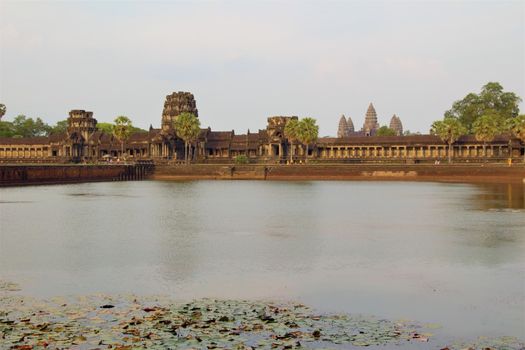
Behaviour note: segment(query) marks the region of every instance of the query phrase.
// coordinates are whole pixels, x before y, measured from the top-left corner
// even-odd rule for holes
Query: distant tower
[[[352,120],[351,117],[348,117],[347,122],[348,131],[349,135],[350,135],[355,132],[354,125]]]
[[[366,113],[364,125],[362,130],[365,132],[365,135],[369,136],[374,134],[375,132],[379,127],[379,125],[377,119],[377,114],[374,107],[372,103],[371,102]]]
[[[71,110],[69,113],[69,117],[67,120],[67,133],[69,137],[76,137],[81,136],[86,142],[90,137],[96,130],[97,120],[93,116],[93,112],[82,110]]]
[[[347,123],[346,118],[343,113],[340,119],[338,127],[337,136],[339,138],[347,137],[349,136],[349,132]]]
[[[391,119],[389,127],[395,131],[397,136],[399,136],[403,135],[403,128],[402,123],[399,117],[398,117],[394,114]]]
[[[162,127],[162,131],[166,132],[173,129],[173,122],[176,118],[179,115],[186,112],[191,113],[198,117],[198,111],[196,107],[196,102],[194,98],[194,95],[188,92],[174,92],[170,95],[167,95],[165,100],[161,123]]]

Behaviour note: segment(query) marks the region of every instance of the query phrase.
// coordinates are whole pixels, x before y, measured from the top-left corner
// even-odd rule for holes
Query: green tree
[[[148,131],[141,128],[133,126],[132,127],[132,134],[146,132]]]
[[[12,122],[4,121],[0,121],[0,137],[2,137],[9,138],[14,136],[15,134],[14,126],[13,126]]]
[[[4,104],[0,103],[0,121],[5,114],[6,112],[6,106]]]
[[[392,129],[387,126],[382,126],[377,130],[376,135],[377,136],[395,136],[397,135],[396,131]]]
[[[105,133],[112,134],[113,132],[114,125],[112,123],[104,122],[98,122],[97,125],[97,129]]]
[[[286,124],[284,130],[285,137],[289,140],[290,144],[290,163],[294,162],[293,161],[293,144],[297,139],[298,126],[299,122],[298,119],[290,119]]]
[[[185,161],[188,165],[188,157],[189,145],[197,140],[200,133],[200,121],[195,115],[191,113],[185,112],[176,117],[174,121],[174,126],[177,136],[184,140],[185,144]]]
[[[52,128],[50,133],[56,134],[65,133],[67,130],[68,124],[67,120],[60,120],[62,121],[58,121]]]
[[[297,137],[298,141],[304,144],[306,149],[305,154],[306,154],[305,161],[306,163],[308,160],[309,144],[310,144],[316,141],[318,137],[319,129],[318,125],[316,125],[316,120],[309,117],[307,117],[300,120],[298,124],[297,131]]]
[[[521,98],[513,92],[507,92],[503,91],[503,87],[497,82],[490,82],[483,86],[480,94],[470,93],[463,99],[454,102],[451,109],[445,112],[445,116],[457,118],[467,129],[469,133],[473,132],[473,124],[477,119],[483,115],[496,115],[502,124],[508,119],[516,117],[519,113],[519,105]]]
[[[476,140],[483,142],[483,153],[485,157],[487,157],[486,150],[486,143],[494,140],[495,136],[501,133],[501,126],[499,116],[492,114],[488,115],[483,115],[475,120],[473,124],[473,131],[475,135]]]
[[[128,140],[131,135],[132,126],[132,122],[128,117],[124,116],[119,116],[114,119],[113,134],[121,143],[121,153],[124,158],[124,142]]]
[[[100,122],[98,123],[97,124],[97,129],[103,132],[111,134],[113,130],[114,126],[114,124],[106,122]],[[131,128],[131,135],[132,135],[139,132],[147,132],[146,130],[136,127],[132,125]]]
[[[451,163],[452,153],[452,145],[460,136],[465,134],[467,130],[459,120],[455,118],[451,117],[446,117],[441,121],[435,121],[432,125],[430,132],[431,134],[436,135],[442,140],[448,144],[448,163]]]
[[[234,159],[234,163],[237,164],[248,164],[249,162],[249,160],[247,156],[242,154],[241,155],[237,155]]]
[[[12,123],[14,130],[14,136],[25,137],[48,136],[52,128],[50,126],[43,122],[41,118],[37,118],[34,121],[32,118],[28,118],[24,115],[19,115],[15,117]]]
[[[525,143],[525,115],[520,115],[515,118],[509,119],[506,126],[511,133],[523,143]],[[525,153],[524,155],[524,163],[525,161]]]

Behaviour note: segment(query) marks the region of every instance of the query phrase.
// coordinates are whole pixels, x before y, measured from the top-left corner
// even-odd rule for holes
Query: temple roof
[[[376,110],[375,109],[373,105],[373,103],[370,103],[366,113],[367,116],[377,116]]]
[[[375,145],[379,146],[386,145],[410,145],[408,146],[433,144],[438,145],[447,145],[438,136],[432,135],[413,135],[409,136],[354,136],[343,138],[319,138],[317,141],[317,145],[321,146],[326,145],[350,146],[361,145]],[[466,135],[460,137],[456,142],[456,144],[469,143],[475,143],[477,142],[474,135]],[[493,143],[499,143],[506,144],[509,140],[509,135],[499,135],[494,139]]]
[[[354,125],[352,120],[351,117],[348,117],[347,122],[348,131],[351,133],[354,132],[355,128],[354,130]]]
[[[0,144],[3,145],[16,145],[20,144],[35,145],[49,145],[50,140],[49,137],[36,137],[20,138],[16,137],[8,138],[2,137],[4,138],[0,138]]]
[[[234,132],[232,131],[210,131],[207,136],[208,141],[225,140],[230,140],[234,134]]]
[[[347,123],[346,118],[343,113],[339,121],[337,135],[339,137],[345,137],[349,136]]]

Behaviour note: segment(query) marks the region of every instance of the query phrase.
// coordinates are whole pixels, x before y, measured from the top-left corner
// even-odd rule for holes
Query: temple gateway
[[[306,160],[326,162],[431,162],[447,157],[448,146],[438,137],[430,135],[402,136],[402,121],[394,114],[389,125],[399,136],[374,136],[379,126],[374,106],[370,104],[365,116],[363,128],[356,132],[352,120],[341,116],[337,137],[323,137],[310,146],[306,155],[304,145],[289,142],[283,133],[286,123],[297,116],[273,116],[268,118],[266,128],[244,134],[237,134],[233,131],[213,131],[209,128],[202,129],[198,139],[192,146],[193,161],[203,163],[232,163],[239,155],[253,163],[272,163],[301,162]],[[184,161],[184,142],[177,135],[172,122],[183,112],[192,113],[198,117],[198,112],[193,94],[186,92],[175,92],[166,96],[161,121],[161,129],[150,127],[148,132],[135,133],[125,142],[123,155],[121,142],[113,135],[100,131],[92,112],[81,110],[70,110],[66,132],[45,137],[21,138],[0,138],[0,163],[25,162],[65,163],[70,162],[97,162],[117,158],[164,163],[178,163]],[[499,136],[485,146],[473,136],[467,135],[454,142],[452,151],[455,161],[474,162],[488,158],[497,161],[524,157],[525,147],[519,140],[506,135]]]

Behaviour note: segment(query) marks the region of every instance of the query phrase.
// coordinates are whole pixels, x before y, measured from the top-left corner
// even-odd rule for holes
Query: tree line
[[[0,137],[9,138],[20,138],[46,136],[53,134],[65,133],[67,129],[67,120],[62,120],[53,125],[48,124],[38,117],[34,119],[23,115],[18,115],[11,121],[0,121]],[[97,128],[102,131],[110,134],[114,134],[115,123],[101,122],[97,124]],[[131,124],[130,129],[131,134],[138,132],[143,132],[147,131],[132,125]],[[5,105],[0,104],[0,119],[4,115],[6,110]]]
[[[519,96],[512,92],[506,92],[498,82],[490,82],[483,86],[479,94],[474,93],[470,93],[462,99],[454,102],[451,109],[445,112],[443,120],[434,121],[431,127],[430,133],[439,137],[448,144],[448,162],[451,163],[452,153],[452,144],[458,140],[461,135],[474,135],[477,141],[483,142],[483,150],[486,155],[486,144],[494,140],[497,135],[504,134],[509,134],[525,143],[525,115],[519,115],[519,104],[522,100]]]

